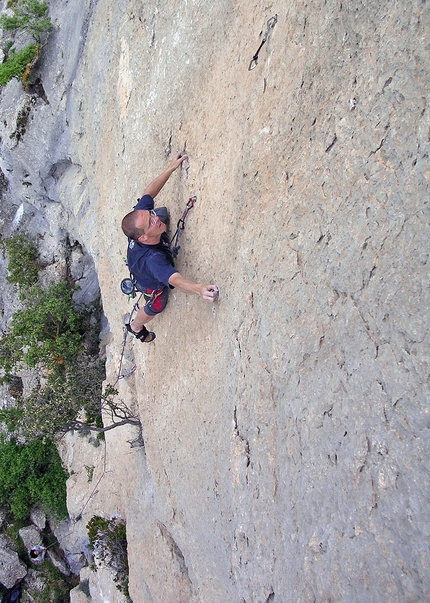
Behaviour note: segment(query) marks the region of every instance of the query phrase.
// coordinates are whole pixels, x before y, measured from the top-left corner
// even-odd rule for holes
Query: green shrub
[[[38,273],[41,268],[38,251],[32,241],[25,234],[19,234],[4,240],[6,250],[8,255],[8,274],[6,280],[22,289],[28,289],[38,282]]]
[[[10,393],[16,400],[14,407],[0,410],[0,420],[12,435],[31,441],[42,436],[52,441],[69,431],[77,431],[81,433],[98,432],[98,438],[103,438],[103,432],[125,424],[140,426],[140,420],[124,402],[115,400],[119,392],[112,386],[102,387],[105,376],[104,361],[99,358],[99,323],[102,309],[99,302],[76,308],[73,299],[74,288],[69,282],[51,283],[45,292],[38,283],[29,286],[37,277],[38,262],[37,251],[24,239],[18,236],[6,242],[9,258],[10,279],[20,285],[26,307],[14,313],[8,326],[8,330],[0,340],[0,368],[2,372],[0,383],[8,383]],[[23,385],[18,373],[25,367],[36,368],[43,378],[29,394],[23,395]],[[111,419],[111,424],[104,427],[102,419],[102,412]],[[23,274],[28,266],[29,271],[24,278]],[[135,442],[140,442],[141,433]]]
[[[7,48],[6,59],[0,66],[0,85],[4,85],[13,78],[20,78],[27,75],[34,60],[38,56],[39,49],[43,36],[49,32],[53,27],[48,15],[48,7],[47,3],[36,0],[16,0],[10,4],[9,8],[11,8],[13,15],[7,15],[4,14],[0,16],[0,28],[15,33],[19,31],[27,32],[33,39],[35,43],[29,44],[24,48],[17,51],[9,45]]]
[[[52,29],[52,24],[48,16],[48,7],[47,3],[34,0],[18,0],[9,6],[12,10],[13,16],[5,15],[0,16],[0,27],[5,30],[13,32],[18,31],[25,31],[29,33],[36,42],[40,42],[42,35]]]
[[[30,44],[17,52],[12,48],[9,55],[4,63],[0,64],[0,85],[4,85],[10,81],[14,77],[18,79],[23,75],[28,64],[29,64],[34,60],[38,53],[38,46],[34,44]]]
[[[87,525],[89,544],[91,548],[99,560],[108,566],[114,573],[114,579],[118,588],[126,597],[130,601],[128,589],[129,576],[129,572],[127,550],[126,525],[124,521],[116,518],[106,519],[99,516],[93,516]]]
[[[39,285],[35,285],[31,290],[31,297],[27,298],[28,307],[13,314],[8,334],[4,336],[0,344],[0,365],[9,373],[22,362],[29,367],[35,367],[38,362],[44,368],[56,373],[64,366],[76,359],[82,347],[82,331],[84,323],[84,317],[75,309],[72,297],[74,290],[65,282],[51,284],[47,291],[43,291]]]
[[[37,573],[44,577],[45,584],[42,592],[38,591],[29,592],[38,603],[70,603],[70,590],[79,584],[79,578],[72,575],[68,577],[64,576],[47,558],[38,566]]]
[[[26,444],[20,444],[14,439],[0,442],[0,504],[6,507],[16,521],[28,517],[31,506],[38,503],[48,512],[59,518],[67,516],[66,501],[66,483],[67,475],[63,467],[55,445],[51,442],[40,438]]]

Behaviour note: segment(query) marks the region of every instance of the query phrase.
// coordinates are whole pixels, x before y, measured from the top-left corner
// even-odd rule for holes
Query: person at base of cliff
[[[41,562],[44,558],[47,548],[39,545],[36,545],[30,550],[29,554],[31,561],[35,562],[36,563]]]
[[[122,219],[122,230],[128,238],[127,259],[128,267],[136,282],[137,288],[144,293],[146,301],[145,306],[139,309],[134,320],[130,324],[126,324],[126,329],[142,342],[152,342],[155,338],[155,333],[148,331],[145,325],[165,309],[168,298],[169,288],[175,288],[187,294],[200,295],[206,302],[214,302],[218,296],[218,289],[215,285],[207,284],[200,284],[182,276],[173,265],[173,255],[170,249],[169,239],[166,232],[167,227],[165,222],[159,217],[154,209],[154,199],[163,187],[172,174],[182,163],[187,158],[186,154],[178,153],[164,171],[144,189],[142,196],[133,210]]]

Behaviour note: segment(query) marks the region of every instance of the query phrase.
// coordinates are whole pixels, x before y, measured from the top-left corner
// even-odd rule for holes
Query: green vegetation
[[[117,587],[126,597],[131,602],[128,590],[129,574],[127,551],[126,525],[123,520],[115,518],[109,520],[95,515],[87,524],[89,543],[95,555],[96,561],[104,564],[112,570]]]
[[[12,49],[7,59],[0,66],[0,85],[4,85],[9,82],[13,78],[20,78],[24,73],[27,67],[38,55],[38,46],[34,44],[30,44],[18,51]]]
[[[45,511],[59,518],[66,516],[66,483],[67,475],[63,467],[55,445],[40,438],[26,444],[20,444],[14,439],[0,442],[0,504],[5,507],[15,520],[23,519],[29,516],[30,507],[35,504],[40,504]]]
[[[19,310],[14,313],[10,326],[9,333],[2,339],[0,347],[0,364],[7,372],[17,366],[21,361],[29,367],[35,367],[38,363],[44,369],[58,374],[58,366],[73,362],[77,357],[81,348],[82,332],[84,324],[84,316],[75,310],[73,300],[74,289],[69,286],[67,282],[51,283],[47,291],[43,291],[39,285],[33,286],[28,297],[28,307],[23,310]]]
[[[52,29],[52,24],[48,16],[48,4],[44,2],[39,2],[36,0],[17,0],[9,3],[9,7],[13,13],[11,16],[5,15],[0,16],[0,27],[5,30],[10,32],[25,31],[31,36],[36,43],[41,43],[43,35]]]
[[[18,289],[29,289],[38,282],[38,272],[42,268],[37,250],[33,242],[25,234],[19,234],[4,240],[5,247],[8,255],[8,272],[7,281],[17,286]]]
[[[43,584],[43,592],[35,591],[32,596],[42,603],[68,603],[70,589],[79,583],[78,577],[64,577],[48,559],[36,567],[32,564],[18,534],[19,527],[27,525],[31,507],[37,503],[52,517],[61,518],[67,516],[66,499],[66,472],[63,467],[55,443],[58,427],[65,414],[71,419],[75,418],[82,405],[82,400],[91,375],[94,379],[91,385],[94,395],[91,399],[98,412],[93,411],[94,421],[100,421],[100,402],[101,384],[104,377],[103,365],[98,358],[97,308],[76,308],[73,301],[74,286],[71,282],[52,283],[44,290],[38,282],[38,274],[42,267],[36,247],[26,235],[20,234],[4,241],[8,259],[8,281],[16,286],[24,307],[13,314],[8,331],[0,341],[0,366],[3,370],[2,381],[8,383],[10,392],[15,399],[15,406],[0,411],[0,419],[5,434],[0,439],[0,505],[6,508],[8,516],[1,530],[15,540],[20,558],[38,574]],[[28,397],[24,397],[22,380],[16,373],[26,367],[34,367],[39,382]],[[47,528],[41,536],[51,546],[55,546],[56,540]],[[50,405],[41,405],[42,392],[49,392]],[[63,384],[75,382],[72,398],[71,389]],[[97,365],[97,374],[90,370],[90,364]],[[73,372],[78,364],[81,368],[79,373]],[[84,365],[88,372],[83,380]]]
[[[9,259],[9,281],[18,285],[24,308],[15,312],[10,321],[8,330],[0,341],[0,369],[4,369],[0,381],[9,384],[9,391],[16,399],[15,407],[0,410],[0,419],[12,434],[31,440],[43,437],[52,440],[68,431],[97,432],[100,436],[106,431],[127,423],[140,426],[140,422],[123,402],[117,400],[117,390],[111,385],[102,390],[102,384],[105,377],[104,363],[99,357],[98,328],[101,310],[99,303],[77,308],[72,297],[76,289],[69,281],[51,283],[45,291],[36,281],[40,265],[37,252],[25,236],[21,235],[5,241]],[[27,396],[23,397],[18,374],[25,367],[34,368],[40,375],[40,382]],[[101,418],[102,410],[111,416],[111,424],[104,427]]]
[[[38,591],[30,592],[34,599],[41,603],[70,603],[70,590],[79,584],[79,578],[76,576],[65,577],[47,558],[38,566],[37,570],[38,574],[42,576],[45,582],[43,590],[41,593]]]
[[[0,66],[0,85],[4,85],[14,77],[19,78],[26,74],[37,57],[39,52],[40,45],[44,36],[52,29],[52,24],[48,15],[48,7],[47,3],[34,0],[17,0],[10,3],[8,7],[12,10],[12,15],[0,15],[0,28],[10,32],[14,35],[18,32],[26,32],[34,41],[18,51],[8,44],[5,60]]]
[[[103,432],[103,427],[101,419],[102,380],[104,376],[104,364],[99,360],[90,361],[85,355],[80,355],[79,359],[69,365],[68,370],[61,371],[63,367],[58,367],[58,372],[49,374],[43,387],[34,388],[30,395],[24,399],[17,400],[15,413],[19,417],[14,426],[27,438],[35,438],[41,435],[51,439],[72,430],[86,432],[92,430]],[[8,409],[0,413],[0,420],[11,422],[12,411]],[[79,413],[81,418],[77,419]]]
[[[88,466],[89,465],[84,465],[84,467],[87,473],[87,479],[88,483],[92,482],[95,467],[94,465]]]
[[[21,140],[25,133],[30,116],[32,107],[34,103],[34,97],[29,96],[26,103],[24,105],[19,111],[16,118],[16,128],[9,136],[10,139],[14,139],[18,142]],[[30,69],[31,64],[29,64],[26,69],[27,75]],[[23,81],[27,76],[24,75],[23,75],[22,79]]]

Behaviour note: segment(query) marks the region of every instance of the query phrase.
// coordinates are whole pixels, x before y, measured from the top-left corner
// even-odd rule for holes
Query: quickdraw
[[[170,241],[170,245],[172,252],[174,258],[176,258],[181,247],[178,244],[178,240],[180,232],[185,229],[185,220],[189,211],[189,210],[193,208],[197,199],[195,195],[189,199],[189,200],[183,213],[177,224],[177,228],[175,233]],[[172,246],[173,241],[175,243],[173,247]]]
[[[273,29],[278,19],[278,15],[276,14],[268,20],[266,30],[263,36],[261,43],[256,52],[252,58],[248,69],[249,71],[253,70],[256,66],[258,61],[258,55],[262,47],[266,42],[271,29]]]

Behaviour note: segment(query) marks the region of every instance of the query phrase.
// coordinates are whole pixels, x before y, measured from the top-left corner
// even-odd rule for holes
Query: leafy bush
[[[36,42],[40,42],[42,35],[52,29],[52,24],[48,16],[48,4],[44,2],[39,2],[36,0],[18,0],[10,5],[13,13],[13,16],[5,15],[0,16],[0,27],[5,30],[13,32],[18,31],[25,31],[29,33]]]
[[[40,438],[26,444],[21,444],[13,439],[0,442],[0,504],[5,506],[15,520],[28,517],[31,505],[39,504],[47,511],[59,518],[63,517],[67,514],[66,503],[66,483],[67,475],[63,467],[55,445]]]
[[[98,358],[98,318],[101,308],[93,304],[76,310],[73,300],[74,288],[65,282],[51,284],[45,292],[38,284],[26,291],[27,308],[14,312],[7,332],[0,342],[0,366],[5,372],[0,382],[9,383],[9,390],[15,394],[16,403],[14,407],[0,410],[0,419],[11,433],[31,440],[43,436],[53,440],[59,435],[70,430],[88,431],[90,427],[102,432],[104,427],[101,418],[102,400],[112,400],[115,390],[102,394],[102,383],[105,377],[104,362]],[[14,374],[24,366],[41,368],[43,376],[42,384],[35,387],[28,396],[23,397],[17,386],[13,389],[13,384],[23,382]],[[84,414],[76,419],[83,409]]]
[[[14,77],[19,78],[28,74],[32,64],[38,55],[39,49],[43,36],[49,32],[53,27],[48,15],[48,7],[47,3],[36,0],[17,0],[9,6],[14,14],[10,15],[0,15],[0,28],[15,33],[19,31],[25,31],[32,37],[35,43],[28,44],[26,47],[17,51],[9,46],[6,60],[0,66],[0,85],[4,85]]]
[[[41,268],[41,264],[39,259],[39,255],[35,246],[31,240],[25,235],[19,234],[4,240],[6,250],[8,254],[8,274],[6,280],[22,289],[28,289],[38,282],[38,273]]]
[[[13,78],[20,78],[24,73],[28,65],[34,60],[38,53],[38,46],[34,44],[30,44],[17,52],[12,48],[9,55],[4,63],[0,64],[0,85],[4,85],[9,82]]]
[[[115,518],[109,520],[98,516],[93,516],[87,525],[89,540],[89,544],[93,551],[96,559],[99,563],[103,563],[114,571],[114,579],[118,588],[127,598],[130,601],[128,590],[129,572],[127,552],[126,525],[123,520]]]
[[[51,284],[47,291],[43,291],[39,285],[35,285],[31,290],[31,298],[26,309],[16,311],[12,318],[9,332],[0,343],[0,366],[9,372],[22,361],[29,367],[35,367],[38,362],[46,369],[51,372],[58,373],[59,368],[76,359],[82,347],[82,332],[84,321],[84,316],[76,311],[72,297],[74,290],[65,282]]]

